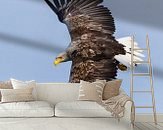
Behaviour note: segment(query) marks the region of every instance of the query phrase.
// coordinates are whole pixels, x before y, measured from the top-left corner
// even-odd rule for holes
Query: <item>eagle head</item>
[[[63,62],[66,62],[70,60],[70,59],[67,54],[66,52],[62,52],[64,53],[60,53],[56,58],[54,61],[54,64],[55,66]]]

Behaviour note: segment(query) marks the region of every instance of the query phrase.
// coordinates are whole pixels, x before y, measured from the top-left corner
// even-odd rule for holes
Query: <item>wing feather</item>
[[[54,3],[59,10],[61,6],[58,0],[53,0]]]
[[[91,2],[95,0],[81,0],[79,1],[78,1],[73,5],[76,6],[80,9],[85,6],[89,4]]]
[[[75,2],[74,6],[78,6],[79,9],[81,7],[89,1],[86,0],[80,0],[79,2],[76,0],[76,4]]]
[[[83,4],[81,5],[79,5],[81,9],[83,9],[91,7],[96,6],[104,1],[102,0],[87,0],[89,1],[85,0],[87,2],[83,2]]]
[[[63,8],[65,4],[65,0],[60,0],[60,2],[62,6]]]
[[[78,0],[72,0],[72,2],[71,0],[67,6],[67,12],[70,13],[71,11],[71,13],[75,11],[76,11],[76,7],[75,4],[77,4]]]
[[[88,32],[92,30],[96,30],[96,26],[98,28],[97,31],[100,31],[104,33],[108,33],[110,35],[114,33],[115,31],[114,19],[113,18],[111,14],[110,10],[102,5],[99,5],[104,1],[102,0],[67,0],[67,4],[65,1],[66,0],[53,0],[54,4],[56,7],[54,10],[52,7],[52,3],[48,2],[50,0],[45,0],[46,2],[53,10],[58,16],[60,21],[66,24],[68,27],[71,35],[74,35],[70,32],[74,29],[80,30],[81,31],[86,29],[86,25],[89,25],[90,25],[90,29],[89,26],[88,27],[87,33]],[[58,12],[55,10],[58,9]],[[75,24],[78,23],[79,25]],[[82,27],[83,25],[83,29]],[[100,29],[101,27],[101,31]],[[79,28],[80,26],[80,29]]]
[[[72,0],[67,0],[67,5],[70,1]]]
[[[57,14],[58,13],[58,9],[48,0],[45,0],[45,1],[53,11]]]

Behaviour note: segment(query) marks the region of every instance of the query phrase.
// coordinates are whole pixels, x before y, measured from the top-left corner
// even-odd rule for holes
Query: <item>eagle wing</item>
[[[71,43],[67,50],[66,49],[67,53],[73,62],[72,63],[70,82],[78,82],[81,80],[92,81],[96,79],[104,79],[109,80],[114,79],[117,75],[117,66],[119,63],[114,58],[114,56],[121,54],[125,56],[126,52],[123,45],[118,43],[115,39],[113,35],[115,31],[114,19],[109,9],[100,4],[104,1],[102,0],[52,0],[54,1],[44,0],[49,6],[57,15],[59,20],[63,23],[67,25],[71,38]]]
[[[73,38],[77,36],[81,37],[81,34],[89,33],[89,31],[103,32],[103,33],[111,35],[115,32],[115,29],[114,20],[109,9],[99,4],[103,2],[103,0],[53,0],[53,2],[49,1],[50,0],[45,0],[45,1],[49,6],[57,15],[60,21],[61,22],[66,24],[67,25],[70,32],[71,37]],[[79,33],[80,31],[80,35]]]
[[[102,0],[52,0],[54,1],[45,0],[45,1],[49,6],[57,15],[60,21],[61,22],[67,25],[71,38],[72,43],[70,44],[69,49],[69,54],[70,56],[75,49],[78,53],[79,52],[77,56],[79,55],[85,57],[85,54],[96,55],[101,53],[105,53],[110,58],[116,55],[123,54],[125,54],[124,45],[118,43],[115,39],[113,35],[115,31],[115,28],[114,19],[109,9],[100,4],[104,1]],[[80,51],[76,49],[80,47]],[[82,50],[81,52],[81,48],[83,48]],[[90,48],[92,49],[87,49]]]

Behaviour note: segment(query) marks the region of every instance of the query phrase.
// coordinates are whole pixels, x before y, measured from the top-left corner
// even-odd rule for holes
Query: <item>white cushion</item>
[[[31,102],[22,102],[6,103],[1,103],[0,106],[0,117],[50,117],[54,116],[54,110],[52,106],[47,102],[43,101],[35,101]]]
[[[11,78],[10,81],[11,79],[11,83],[13,87],[13,89],[24,89],[30,87],[28,88],[33,88],[33,90],[32,94],[35,100],[37,100],[37,96],[36,85],[36,81],[35,80],[27,81],[22,81],[15,79]]]
[[[2,97],[1,101],[2,103],[21,102],[30,101],[34,101],[33,95],[32,94],[33,88],[28,88],[26,89],[0,89]]]
[[[110,112],[106,111],[105,108],[104,108],[97,103],[92,101],[93,102],[89,101],[75,101],[71,102],[61,102],[57,104],[56,103],[55,110],[55,116],[60,117],[112,117]]]
[[[97,80],[94,82],[89,82],[81,80],[80,83],[79,95],[78,100],[83,101],[101,101],[102,99],[102,95],[103,89],[106,83],[106,81],[104,80]]]

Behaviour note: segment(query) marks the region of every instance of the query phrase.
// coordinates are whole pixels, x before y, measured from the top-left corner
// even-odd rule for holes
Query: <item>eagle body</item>
[[[123,44],[121,44],[116,40],[114,36],[115,28],[114,19],[111,14],[110,10],[102,5],[103,0],[52,0],[54,1],[44,0],[49,6],[57,15],[59,20],[66,25],[69,31],[71,38],[71,43],[65,51],[58,56],[56,60],[56,65],[60,62],[72,61],[72,65],[70,75],[70,82],[77,83],[81,80],[90,81],[95,81],[96,79],[109,80],[116,79],[118,67],[121,61],[124,66],[129,63],[129,57],[126,57],[127,53],[131,55],[130,50],[131,46],[129,47]],[[137,59],[141,60],[140,58]]]
[[[72,65],[70,77],[70,82],[80,82],[80,80],[90,81],[94,81],[97,79],[101,79],[110,80],[115,79],[115,78],[117,75],[117,65],[119,64],[114,58],[115,55],[121,54],[125,54],[124,46],[118,43],[114,38],[115,37],[108,36],[104,34],[100,36],[94,32],[91,33],[91,30],[89,34],[85,34],[79,35],[81,36],[76,39],[73,39],[73,42],[76,43],[76,50],[72,52],[68,52],[69,56],[72,60]]]

